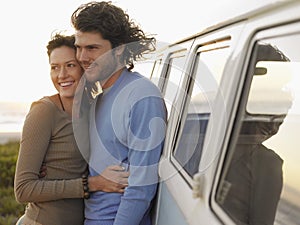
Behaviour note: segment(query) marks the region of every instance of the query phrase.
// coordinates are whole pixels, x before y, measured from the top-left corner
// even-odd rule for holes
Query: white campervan
[[[295,225],[300,223],[300,136],[297,130],[300,126],[300,1],[279,1],[279,3],[269,5],[210,27],[201,32],[158,50],[150,79],[161,89],[168,109],[167,134],[159,171],[160,181],[153,218],[156,225],[177,225],[248,224],[255,225],[278,224]]]

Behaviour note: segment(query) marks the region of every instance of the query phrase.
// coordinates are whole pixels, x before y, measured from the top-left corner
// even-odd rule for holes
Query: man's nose
[[[77,57],[78,61],[83,62],[88,61],[89,60],[87,52],[85,49],[81,49],[80,51],[77,51]]]

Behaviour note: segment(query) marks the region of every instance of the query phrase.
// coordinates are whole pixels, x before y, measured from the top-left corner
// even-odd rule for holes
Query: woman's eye
[[[51,66],[51,70],[58,70],[58,66]]]

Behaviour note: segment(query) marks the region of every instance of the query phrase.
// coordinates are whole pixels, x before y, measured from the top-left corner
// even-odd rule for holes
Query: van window
[[[153,69],[151,74],[150,79],[155,85],[159,86],[160,79],[159,79],[160,77],[163,65],[162,63],[162,59],[159,59],[154,62],[154,64]]]
[[[300,81],[300,34],[258,41],[254,46],[247,74],[247,79],[243,89],[243,96],[239,106],[239,112],[234,127],[234,132],[231,139],[223,170],[222,178],[217,191],[216,201],[231,218],[238,224],[299,224],[300,218],[300,184],[299,175],[300,167],[298,162],[300,157],[298,130],[300,126],[300,91],[299,87]]]
[[[211,104],[214,100],[217,93],[225,64],[229,54],[229,50],[228,45],[224,44],[228,41],[221,41],[216,44],[206,45],[199,47],[195,54],[195,59],[192,70],[192,77],[185,107],[186,111],[180,122],[181,126],[177,142],[174,149],[173,154],[174,158],[173,163],[186,172],[188,177],[192,177],[198,170],[202,153],[202,149],[204,141],[208,123],[210,119],[211,109]]]
[[[182,83],[184,74],[183,71],[185,57],[181,53],[180,55],[176,54],[175,54],[171,56],[171,57],[168,64],[167,74],[165,80],[163,90],[163,94],[167,109],[168,113],[168,118],[169,118],[172,107],[174,104],[176,97],[178,93],[182,88]]]

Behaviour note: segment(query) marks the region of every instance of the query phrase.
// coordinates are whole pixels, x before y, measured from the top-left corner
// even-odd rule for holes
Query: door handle
[[[199,198],[203,197],[204,185],[204,181],[205,179],[204,174],[198,173],[196,173],[193,177],[192,184],[192,188],[193,198]]]

